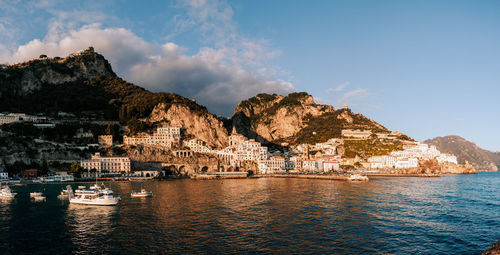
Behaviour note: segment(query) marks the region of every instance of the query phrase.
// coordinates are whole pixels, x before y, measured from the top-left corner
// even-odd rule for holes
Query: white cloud
[[[328,93],[339,92],[344,90],[350,83],[351,82],[347,81],[343,83],[341,84],[340,84],[334,88],[329,88],[325,91]]]

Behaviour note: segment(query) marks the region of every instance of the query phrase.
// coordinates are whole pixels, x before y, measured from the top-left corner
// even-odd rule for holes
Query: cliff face
[[[103,76],[116,76],[107,60],[101,55],[94,52],[91,47],[86,50],[73,54],[65,58],[41,58],[18,64],[6,66],[2,66],[0,69],[0,96],[16,95],[17,96],[27,95],[40,89],[43,84],[60,84],[82,80],[89,80]]]
[[[224,127],[223,122],[219,120],[216,116],[206,111],[198,112],[191,111],[187,106],[180,104],[174,104],[169,107],[164,103],[159,103],[153,110],[148,118],[149,122],[165,122],[172,126],[176,126],[185,129],[185,133],[192,136],[205,141],[208,146],[219,148],[226,147],[228,144],[228,135],[227,131]]]
[[[496,167],[500,165],[500,155],[483,149],[477,146],[476,144],[466,140],[464,138],[457,136],[447,136],[443,137],[437,137],[433,139],[426,140],[425,143],[436,146],[436,148],[442,152],[453,154],[457,156],[457,160],[461,163],[468,162],[475,168],[479,170],[494,171],[498,171],[498,167]]]
[[[348,109],[335,110],[332,106],[326,105],[316,104],[312,96],[304,92],[299,93],[292,93],[285,97],[278,95],[261,94],[243,101],[236,107],[232,122],[238,132],[261,141],[299,143],[306,142],[310,143],[319,142],[323,142],[332,137],[340,137],[341,130],[345,128],[354,128],[368,129],[380,131],[387,131],[384,127],[360,114],[354,114]]]

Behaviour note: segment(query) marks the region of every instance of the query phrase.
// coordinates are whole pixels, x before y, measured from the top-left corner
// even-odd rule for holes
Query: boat
[[[0,190],[0,198],[14,198],[17,193],[13,193],[8,186],[3,186]]]
[[[103,186],[99,186],[96,184],[88,189],[81,189],[80,187],[76,190],[74,195],[70,185],[67,186],[69,197],[69,202],[72,204],[95,205],[102,206],[110,206],[117,205],[120,199],[119,197],[115,197],[112,190]]]
[[[361,175],[357,174],[353,174],[348,177],[349,182],[350,181],[369,181],[369,178],[366,176]]]
[[[30,194],[30,198],[33,198],[38,196],[42,196],[44,195],[40,192],[31,192]]]
[[[146,189],[142,188],[140,192],[132,191],[131,193],[131,197],[148,197],[152,196],[152,192],[150,191],[146,191]]]
[[[58,196],[59,199],[64,199],[69,197],[69,190],[67,189],[63,189]]]
[[[40,196],[36,196],[32,197],[35,202],[46,201],[46,197],[42,195],[38,195]]]

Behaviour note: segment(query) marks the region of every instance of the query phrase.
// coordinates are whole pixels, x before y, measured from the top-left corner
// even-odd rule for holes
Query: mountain
[[[436,148],[442,152],[453,154],[457,156],[459,163],[463,163],[467,161],[475,168],[479,170],[498,171],[498,166],[500,166],[500,153],[488,151],[481,148],[474,143],[467,140],[459,136],[451,135],[450,136],[438,137],[424,141],[427,144],[436,146]]]
[[[367,129],[379,132],[388,132],[386,128],[361,114],[352,113],[350,109],[344,108],[336,110],[331,105],[316,104],[312,96],[304,92],[292,93],[286,96],[272,94],[261,94],[243,101],[236,108],[232,119],[232,123],[236,128],[238,132],[261,141],[267,141],[276,143],[285,142],[290,144],[311,143],[324,142],[333,137],[341,137],[341,129]]]
[[[132,134],[151,129],[158,124],[166,124],[179,126],[185,130],[185,138],[195,137],[205,141],[207,145],[219,148],[227,145],[229,132],[234,127],[241,133],[250,138],[254,138],[270,146],[278,145],[284,142],[291,144],[323,142],[333,137],[340,137],[342,129],[368,129],[381,132],[388,132],[386,128],[361,114],[354,114],[349,108],[335,109],[330,105],[316,104],[312,96],[304,92],[290,94],[286,96],[271,94],[260,94],[239,103],[230,119],[211,114],[204,106],[199,105],[193,100],[171,93],[154,93],[125,81],[116,75],[108,61],[91,47],[85,50],[74,53],[65,58],[48,58],[42,54],[39,58],[18,64],[0,66],[0,112],[42,113],[51,116],[56,116],[60,112],[69,112],[81,117],[89,117],[110,120],[119,120],[123,125],[127,125]]]
[[[194,101],[172,93],[153,93],[133,84],[127,82],[116,76],[107,60],[90,47],[86,50],[74,53],[65,58],[48,58],[42,55],[41,58],[14,65],[4,65],[0,67],[0,112],[10,112],[41,113],[55,116],[59,112],[70,112],[78,116],[97,115],[104,119],[119,120],[122,124],[127,124],[133,133],[141,131],[158,122],[176,125],[186,129],[186,135],[197,137],[204,140],[210,146],[224,146],[227,142],[227,131],[222,120],[215,115],[207,111],[206,107],[199,105]],[[143,122],[142,119],[151,118],[152,122]],[[150,116],[153,111],[155,116]]]

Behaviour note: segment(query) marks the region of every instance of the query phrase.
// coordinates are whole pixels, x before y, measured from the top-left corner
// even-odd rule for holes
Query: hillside
[[[41,58],[14,65],[2,66],[0,70],[0,112],[42,113],[51,116],[57,115],[58,112],[69,112],[79,116],[91,116],[109,120],[118,120],[123,124],[127,124],[133,133],[146,129],[160,122],[179,126],[185,129],[186,135],[192,135],[204,140],[211,146],[223,146],[227,141],[227,131],[216,115],[209,113],[205,107],[197,104],[193,101],[173,93],[154,93],[133,84],[127,82],[116,76],[107,60],[90,48],[84,51],[74,53],[65,58]],[[150,116],[153,111],[155,116]]]
[[[276,143],[285,142],[292,144],[324,142],[333,137],[341,137],[341,129],[368,129],[383,132],[388,131],[385,127],[367,118],[361,114],[355,114],[350,109],[346,108],[335,110],[332,106],[328,105],[316,104],[312,96],[304,92],[299,93],[292,93],[286,96],[265,94],[261,94],[243,101],[236,107],[232,121],[238,132],[261,141],[267,141]]]
[[[498,166],[500,166],[500,154],[485,150],[481,148],[475,144],[459,136],[451,135],[452,136],[438,137],[424,141],[426,143],[430,145],[435,145],[440,151],[456,155],[459,163],[463,163],[467,161],[477,169],[479,170],[496,171],[498,170]]]

